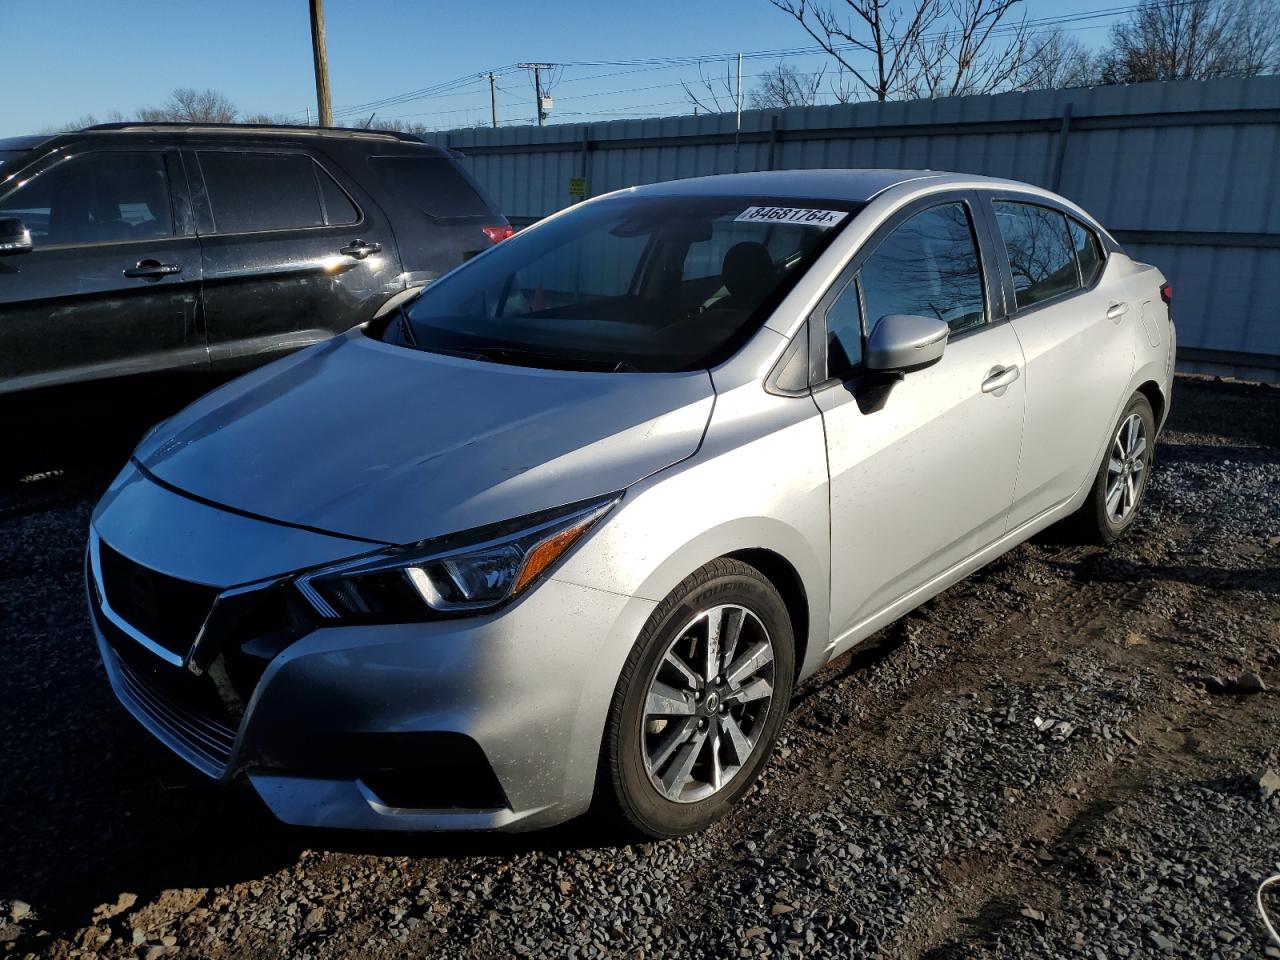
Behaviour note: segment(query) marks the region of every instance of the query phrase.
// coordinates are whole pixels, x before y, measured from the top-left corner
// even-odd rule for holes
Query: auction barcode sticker
[[[816,227],[825,230],[837,225],[848,215],[847,211],[771,206],[750,206],[735,218],[735,222],[770,223],[785,223]]]

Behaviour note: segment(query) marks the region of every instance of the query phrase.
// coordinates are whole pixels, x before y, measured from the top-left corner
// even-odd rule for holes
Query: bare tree
[[[709,77],[704,74],[701,64],[699,64],[699,82],[692,84],[681,81],[686,99],[695,110],[707,113],[723,113],[736,111],[737,102],[737,85],[732,62],[725,62],[725,78]]]
[[[836,63],[839,71],[832,90],[840,100],[854,99],[857,92],[878,99],[982,93],[1011,88],[1040,47],[1023,22],[1012,22],[1007,15],[1022,0],[769,0],[775,6],[795,19]],[[868,54],[872,60],[869,67],[861,59]]]
[[[139,109],[139,119],[146,121],[176,121],[229,123],[235,121],[237,114],[235,106],[226,96],[212,89],[199,91],[192,88],[179,87],[174,90],[165,104],[159,107],[150,107]]]
[[[1280,67],[1280,10],[1274,0],[1146,0],[1131,16],[1113,27],[1109,46],[1102,56],[1102,82],[1127,83],[1155,80],[1200,79],[1234,76],[1253,76]]]
[[[790,66],[780,63],[763,75],[760,81],[750,92],[748,98],[751,109],[785,108],[795,106],[808,106],[816,104],[826,70],[826,66],[814,73],[802,73]]]
[[[120,110],[111,110],[101,121],[92,113],[83,116],[75,120],[42,128],[38,133],[43,134],[53,134],[80,130],[97,124],[100,122],[121,122],[127,119]]]
[[[409,121],[398,118],[377,119],[376,115],[370,125],[371,129],[419,135],[430,132],[431,128],[421,122]],[[479,122],[475,125],[485,127],[489,126],[488,122]]]
[[[1099,82],[1100,68],[1096,55],[1081,41],[1060,30],[1056,30],[1038,37],[1036,56],[1026,63],[1015,84],[1015,88],[1021,90],[1050,89],[1090,86]]]
[[[288,125],[298,123],[298,119],[293,115],[285,114],[272,114],[261,112],[253,114],[247,114],[239,117],[237,122],[256,125]]]

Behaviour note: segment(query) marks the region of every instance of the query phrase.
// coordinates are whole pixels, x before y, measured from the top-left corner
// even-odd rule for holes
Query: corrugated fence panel
[[[742,170],[873,167],[950,170],[1017,179],[1058,190],[1101,219],[1135,257],[1157,264],[1174,284],[1180,345],[1207,362],[1280,369],[1280,316],[1268,294],[1280,275],[1280,76],[1198,82],[1188,81],[890,103],[864,103],[746,112],[736,139],[732,114],[494,129],[472,128],[429,135],[429,141],[460,151],[469,170],[517,225],[538,219],[570,204],[569,179],[585,176],[589,196],[637,184]]]

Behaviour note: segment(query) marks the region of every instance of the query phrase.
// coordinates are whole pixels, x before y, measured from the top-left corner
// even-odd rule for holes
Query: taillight
[[[496,244],[510,237],[514,234],[514,229],[509,225],[495,225],[485,226],[481,228],[483,232],[490,242]]]
[[[1172,284],[1166,283],[1160,287],[1160,296],[1164,303],[1171,306],[1172,298]]]

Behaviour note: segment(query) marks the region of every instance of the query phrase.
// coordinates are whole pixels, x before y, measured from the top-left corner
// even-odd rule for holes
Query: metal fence
[[[573,202],[580,191],[590,196],[631,185],[738,170],[883,167],[951,170],[1011,178],[1049,187],[1078,202],[1107,225],[1135,257],[1157,264],[1173,282],[1182,360],[1209,371],[1280,378],[1280,316],[1273,291],[1280,280],[1280,80],[1280,76],[1233,80],[1185,81],[890,103],[869,103],[744,112],[740,133],[731,114],[539,127],[471,128],[429,135],[433,142],[463,152],[466,165],[514,223],[532,222]]]

